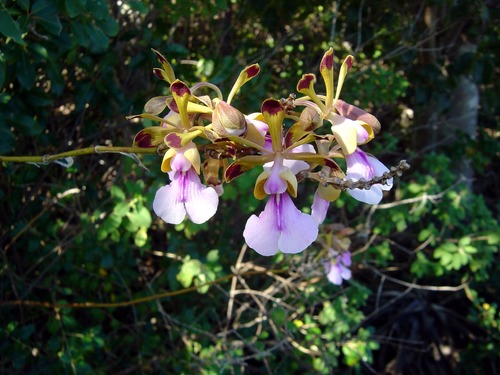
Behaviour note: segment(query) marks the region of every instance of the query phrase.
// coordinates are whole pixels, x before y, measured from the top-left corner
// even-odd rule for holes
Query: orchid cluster
[[[337,185],[322,182],[318,184],[310,215],[296,208],[293,199],[298,195],[298,183],[314,169],[327,179],[332,178],[353,183],[362,181],[355,186],[347,184],[346,192],[361,202],[376,204],[382,199],[383,191],[392,188],[392,176],[384,165],[374,157],[362,151],[360,147],[373,139],[380,129],[380,123],[375,117],[359,108],[345,102],[339,98],[344,80],[353,63],[353,57],[349,56],[341,63],[336,90],[334,90],[334,56],[331,47],[323,56],[319,69],[326,88],[324,96],[315,92],[316,75],[304,74],[297,84],[297,93],[281,99],[270,98],[263,101],[258,113],[244,114],[230,103],[243,85],[258,75],[260,68],[258,64],[251,65],[242,70],[226,98],[217,86],[207,82],[199,82],[190,87],[176,77],[171,65],[159,52],[154,51],[161,65],[153,70],[155,75],[170,84],[170,95],[151,98],[145,105],[145,113],[133,117],[147,118],[157,121],[159,125],[142,129],[135,137],[134,145],[140,147],[154,147],[164,153],[160,171],[168,174],[170,183],[157,191],[153,204],[154,212],[167,223],[179,224],[186,218],[197,224],[204,223],[216,213],[219,197],[224,191],[223,186],[255,167],[261,167],[262,171],[255,182],[254,194],[257,199],[268,199],[264,209],[259,215],[252,215],[247,221],[243,235],[248,246],[263,256],[271,256],[279,252],[294,254],[303,251],[317,239],[319,226],[325,219],[330,203],[337,199],[343,189]],[[339,272],[330,278],[336,283],[351,276],[347,268],[350,264],[350,256],[331,253],[329,259],[340,257],[338,261],[326,265],[329,276],[335,267]],[[345,173],[335,160],[345,159],[347,167]]]

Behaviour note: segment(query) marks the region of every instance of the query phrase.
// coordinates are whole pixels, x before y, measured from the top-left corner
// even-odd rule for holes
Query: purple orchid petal
[[[345,157],[347,166],[347,171],[346,178],[350,178],[356,181],[362,178],[368,180],[375,176],[375,170],[368,159],[368,155],[362,151],[358,148],[357,150]]]
[[[330,255],[334,258],[324,262],[325,270],[328,280],[332,283],[336,285],[341,285],[344,280],[349,280],[352,276],[352,271],[347,267],[351,265],[351,255],[349,251],[346,252],[339,256],[337,252],[330,248]]]
[[[348,251],[347,251],[342,254],[341,259],[342,264],[344,264],[346,266],[350,266],[352,263],[351,257],[351,253]]]
[[[372,156],[369,156],[358,148],[356,151],[351,154],[346,156],[347,169],[346,178],[355,181],[362,179],[369,180],[376,176],[389,171],[379,160]],[[392,187],[392,179],[390,179],[387,185],[375,184],[371,186],[369,190],[363,189],[349,189],[348,192],[352,197],[359,201],[369,204],[378,204],[381,200],[383,196],[382,190],[390,190]]]
[[[182,194],[183,190],[181,181],[183,177],[184,172],[171,172],[169,175],[172,182],[168,185],[161,188],[157,191],[153,203],[153,208],[155,212],[161,219],[170,224],[179,224],[184,220],[186,213],[183,201]]]
[[[157,191],[153,204],[153,208],[156,214],[166,222],[172,224],[180,224],[184,219],[186,215],[193,223],[200,224],[205,222],[211,218],[215,213],[218,205],[218,196],[216,192],[213,188],[204,186],[196,172],[192,168],[185,172],[173,172],[169,173],[172,182],[168,185],[161,188]]]
[[[332,283],[336,285],[341,285],[342,283],[342,279],[341,272],[340,268],[338,264],[333,264],[333,266],[330,262],[326,262],[325,266],[328,280]]]
[[[288,194],[286,193],[280,195],[278,212],[282,211],[279,218],[281,223],[281,235],[279,243],[279,250],[284,253],[299,253],[308,247],[311,243],[315,241],[318,235],[318,227],[315,221],[311,216],[304,213],[297,209]]]
[[[264,210],[259,216],[253,215],[248,219],[243,235],[248,246],[260,254],[266,256],[274,255],[279,250],[284,253],[299,253],[309,246],[317,237],[318,233],[318,228],[313,218],[309,215],[303,213],[296,208],[288,194],[288,193],[271,195],[266,205]]]
[[[326,216],[329,206],[329,202],[323,199],[319,196],[318,191],[316,191],[313,202],[312,207],[311,215],[312,217],[315,221],[317,225],[320,225],[325,220]]]
[[[350,269],[344,266],[339,264],[338,266],[340,271],[340,275],[342,279],[347,280],[351,279],[352,274]]]
[[[185,207],[188,217],[194,224],[200,224],[209,220],[216,212],[218,205],[218,195],[216,191],[213,187],[207,187],[200,182],[200,178],[193,168],[187,172],[187,181],[185,193],[186,198]]]
[[[274,196],[271,196],[266,204],[264,211],[259,216],[253,215],[247,221],[243,234],[246,243],[259,254],[265,256],[271,256],[277,253],[279,240],[281,234],[276,225],[277,208],[275,201]]]
[[[355,122],[354,126],[356,130],[357,138],[357,142],[358,144],[362,144],[366,142],[369,138],[369,134],[366,130],[359,122]]]
[[[309,169],[310,165],[306,162],[301,160],[295,160],[285,159],[283,164],[286,167],[290,168],[295,175],[301,171]],[[289,152],[296,153],[300,153],[305,152],[312,153],[316,153],[314,147],[310,144],[303,144],[294,148]]]
[[[368,159],[375,171],[375,175],[380,176],[387,172],[389,172],[389,169],[382,163],[376,158],[370,155],[368,155]],[[393,178],[389,179],[385,185],[379,184],[378,185],[382,190],[386,190],[387,191],[391,189],[393,185]]]
[[[361,189],[349,189],[348,192],[353,198],[361,202],[369,204],[379,204],[383,197],[382,189],[377,185],[373,185],[369,190]]]

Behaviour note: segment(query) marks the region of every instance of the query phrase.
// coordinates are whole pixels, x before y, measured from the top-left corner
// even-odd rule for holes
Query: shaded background
[[[356,62],[343,87],[342,98],[374,113],[382,124],[382,131],[365,149],[390,166],[405,158],[412,166],[378,207],[358,203],[345,194],[331,207],[321,236],[349,244],[353,255],[353,279],[339,288],[326,282],[322,261],[315,257],[323,244],[317,243],[301,255],[263,258],[243,246],[242,230],[249,215],[263,206],[251,196],[256,174],[242,177],[226,188],[215,217],[208,224],[168,226],[156,218],[151,209],[154,192],[168,180],[159,170],[159,157],[140,156],[148,171],[126,156],[105,154],[76,158],[73,167],[3,163],[0,167],[0,370],[5,373],[270,373],[372,373],[391,374],[498,373],[499,325],[498,299],[499,138],[498,88],[499,9],[496,1],[348,1],[129,1],[0,1],[0,155],[44,155],[94,145],[131,145],[135,132],[154,123],[127,121],[124,116],[141,113],[148,98],[167,93],[166,83],[155,78],[151,69],[158,65],[150,48],[155,48],[170,60],[179,78],[191,84],[204,79],[220,86],[226,96],[241,68],[257,61],[263,71],[233,100],[236,108],[254,113],[266,97],[289,97],[302,73],[317,72],[320,59],[330,45],[334,48],[337,67],[346,54],[353,54]],[[212,287],[125,306],[118,303],[176,291],[222,277],[221,281]],[[310,206],[315,185],[303,184],[298,207]],[[72,305],[79,302],[114,303],[119,305],[83,309]],[[28,305],[35,300],[47,305]]]

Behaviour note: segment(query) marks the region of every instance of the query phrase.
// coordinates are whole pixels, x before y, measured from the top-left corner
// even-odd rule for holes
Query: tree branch
[[[317,181],[325,186],[328,185],[332,186],[340,190],[344,191],[348,189],[369,189],[376,184],[386,184],[389,179],[397,176],[401,176],[403,172],[409,169],[410,165],[404,160],[401,160],[396,167],[391,167],[389,172],[385,172],[383,175],[374,177],[370,180],[361,179],[356,181],[346,180],[336,177],[327,177],[321,172],[309,172],[305,171],[301,173],[303,177],[308,178],[312,180]]]
[[[0,162],[9,162],[32,163],[38,163],[45,164],[59,160],[84,155],[108,153],[133,154],[158,154],[157,148],[152,148],[109,146],[96,145],[76,150],[73,150],[57,154],[37,156],[0,156]]]

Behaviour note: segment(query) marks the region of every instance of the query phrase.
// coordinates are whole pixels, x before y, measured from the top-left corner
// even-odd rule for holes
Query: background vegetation
[[[241,67],[258,61],[263,71],[234,102],[241,110],[257,111],[265,97],[289,97],[302,73],[316,72],[321,55],[333,45],[337,63],[350,52],[357,60],[343,90],[343,99],[370,110],[382,123],[382,133],[365,148],[390,166],[405,158],[413,166],[378,207],[363,206],[344,194],[331,208],[322,232],[324,241],[335,241],[353,251],[353,279],[340,287],[327,283],[321,261],[315,258],[320,242],[301,255],[264,258],[243,246],[242,230],[248,216],[262,203],[250,198],[254,175],[227,186],[217,214],[208,224],[167,226],[152,214],[153,193],[167,181],[155,156],[140,157],[146,169],[132,159],[121,155],[94,155],[77,158],[72,166],[2,163],[0,167],[0,372],[16,374],[59,373],[206,373],[328,373],[447,374],[498,373],[500,268],[498,262],[500,201],[498,88],[499,10],[494,1],[434,0],[369,2],[362,0],[333,1],[223,0],[200,1],[4,0],[0,2],[0,155],[43,155],[93,145],[130,145],[135,133],[152,122],[127,122],[125,115],[141,113],[147,99],[165,93],[168,87],[150,73],[156,62],[151,47],[170,58],[179,77],[187,82],[210,81],[228,91]],[[304,184],[304,205],[311,202],[314,187]],[[187,289],[216,279],[211,287]]]

